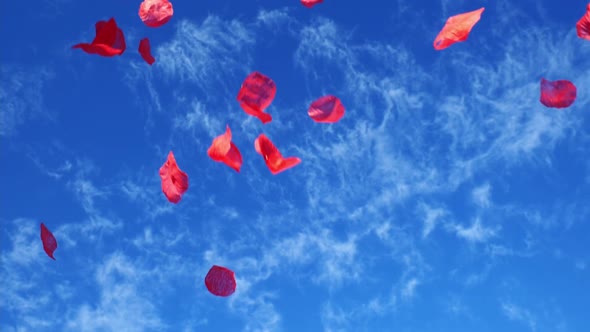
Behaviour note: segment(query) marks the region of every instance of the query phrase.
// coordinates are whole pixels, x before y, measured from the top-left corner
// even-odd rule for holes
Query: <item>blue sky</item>
[[[3,2],[0,35],[5,42],[0,55],[0,136],[2,167],[0,174],[0,331],[589,331],[590,288],[590,161],[590,42],[577,38],[574,24],[584,14],[586,1],[512,0],[372,1],[329,0],[309,10],[296,1],[174,1],[174,18],[160,29],[146,28],[137,15],[139,1],[102,1],[41,0]],[[274,120],[266,126],[243,112],[235,99],[243,78],[256,69],[275,80],[278,94],[268,110]],[[105,58],[70,49],[73,44],[92,41],[95,22],[114,17],[126,36],[128,49],[121,57]],[[448,16],[486,7],[468,40],[437,53],[431,45]],[[169,204],[161,191],[158,171],[171,149],[191,186],[178,205]],[[578,99],[566,110],[546,109],[539,101],[540,78],[572,80],[578,89]],[[206,151],[214,137],[224,132],[228,123],[245,160],[240,174],[208,158]],[[254,138],[264,132],[286,156],[300,156],[302,164],[273,177],[254,148]],[[308,104],[324,94],[338,95],[347,111],[337,124],[316,124],[307,115]],[[202,280],[214,263],[235,270],[238,286],[231,298],[219,298],[208,293]],[[44,254],[38,231],[41,221],[54,233],[59,245],[53,261]],[[149,67],[137,53],[138,40],[149,36],[156,62]]]

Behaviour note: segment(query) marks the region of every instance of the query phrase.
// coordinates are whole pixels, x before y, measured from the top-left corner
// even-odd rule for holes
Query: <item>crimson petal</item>
[[[542,77],[540,88],[541,95],[540,96],[540,102],[544,105],[551,108],[567,108],[575,101],[577,92],[575,85],[571,81],[563,80],[549,81]]]
[[[312,102],[308,110],[308,114],[315,122],[322,123],[334,123],[339,121],[344,115],[345,109],[340,100],[336,97],[331,95],[327,95],[319,98]]]
[[[215,265],[213,265],[207,274],[205,278],[205,284],[209,292],[217,296],[225,297],[229,296],[235,292],[236,287],[236,283],[235,276],[234,272],[227,268]]]
[[[119,56],[123,54],[126,48],[125,38],[122,30],[118,27],[114,18],[112,18],[108,21],[98,21],[95,25],[95,37],[92,43],[80,43],[71,47],[74,49],[79,48],[89,54],[95,54],[106,57]]]
[[[293,157],[284,158],[280,152],[275,146],[270,139],[265,136],[264,134],[260,134],[258,138],[255,141],[255,149],[264,159],[267,166],[273,175],[275,175],[297,165],[301,162],[301,158]]]
[[[155,58],[152,56],[150,43],[148,38],[145,38],[140,41],[138,51],[144,60],[150,65],[151,65],[155,62]]]
[[[240,152],[238,148],[231,142],[232,136],[231,131],[229,126],[226,126],[226,131],[224,134],[220,135],[214,139],[212,143],[207,152],[209,157],[215,161],[224,163],[239,173],[242,163],[242,157]]]
[[[270,114],[263,112],[272,102],[276,94],[276,86],[273,80],[266,76],[258,72],[252,72],[243,82],[238,94],[237,99],[239,101],[242,108],[247,114],[257,117],[264,125],[273,119]]]
[[[54,260],[55,260],[54,256],[53,255],[58,246],[55,238],[51,231],[43,224],[45,223],[41,223],[40,228],[40,236],[43,244],[43,248],[47,255]]]

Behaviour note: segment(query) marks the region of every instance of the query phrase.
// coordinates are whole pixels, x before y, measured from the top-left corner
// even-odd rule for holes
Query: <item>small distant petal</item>
[[[146,26],[155,28],[159,27],[165,24],[172,18],[173,14],[173,7],[171,3],[167,0],[144,0],[140,5],[139,12],[139,16]]]
[[[41,223],[40,228],[41,232],[40,233],[41,241],[42,239],[43,248],[47,255],[51,258],[55,260],[54,255],[53,257],[54,252],[57,248],[57,242],[54,236],[44,224],[45,223]]]
[[[236,283],[235,276],[234,272],[227,268],[215,265],[210,269],[205,278],[205,284],[210,293],[217,296],[226,297],[231,295],[235,292],[236,288]]]
[[[144,60],[150,65],[151,65],[155,62],[155,58],[152,56],[150,43],[148,38],[145,38],[140,41],[138,51]]]
[[[577,90],[575,86],[571,81],[563,80],[549,81],[542,77],[540,89],[541,91],[540,102],[547,107],[554,108],[566,108],[573,104],[576,98]]]
[[[308,114],[315,122],[322,123],[334,123],[339,121],[344,115],[345,109],[341,102],[338,98],[334,96],[328,95],[329,96],[324,96],[312,102],[308,110]]]

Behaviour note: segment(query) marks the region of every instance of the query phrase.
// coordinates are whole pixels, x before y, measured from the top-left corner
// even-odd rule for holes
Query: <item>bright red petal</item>
[[[543,78],[541,79],[541,91],[540,102],[547,107],[554,108],[567,108],[576,100],[577,90],[575,86],[571,81],[563,80],[549,81]]]
[[[215,161],[221,162],[225,156],[231,148],[231,140],[232,136],[229,126],[226,126],[226,131],[224,134],[220,135],[214,139],[210,147],[207,152],[210,157]]]
[[[181,200],[182,196],[188,189],[188,177],[186,173],[179,169],[172,151],[171,150],[166,161],[159,170],[159,173],[161,180],[162,191],[170,202],[177,203]]]
[[[171,3],[167,0],[144,0],[140,5],[139,11],[138,13],[140,18],[146,26],[151,27],[159,27],[165,24],[172,18],[173,14],[173,7]]]
[[[150,65],[151,65],[155,62],[155,58],[152,56],[150,43],[148,38],[145,38],[140,41],[138,51],[144,60]]]
[[[344,115],[345,109],[341,102],[338,98],[334,96],[328,95],[329,96],[324,96],[312,102],[308,110],[308,114],[315,122],[322,123],[334,123],[339,121]]]
[[[577,34],[580,38],[588,40],[590,40],[590,3],[589,3],[586,8],[586,12],[584,16],[577,22],[576,26]]]
[[[239,150],[231,141],[232,136],[231,131],[228,125],[225,133],[215,138],[207,152],[210,158],[218,162],[223,162],[228,166],[239,172],[242,164],[242,158],[241,154]]]
[[[312,8],[313,6],[323,2],[323,0],[301,0],[302,5],[308,8]]]
[[[43,245],[44,250],[49,257],[55,260],[54,256],[53,255],[54,252],[57,248],[57,242],[54,236],[42,222],[40,226],[41,232],[40,234]]]
[[[273,175],[275,175],[299,164],[302,161],[296,157],[292,157],[284,158],[280,152],[268,138],[264,134],[260,134],[258,138],[255,141],[255,149],[264,159],[267,166]]]
[[[95,38],[93,39],[92,44],[100,44],[111,45],[115,44],[117,27],[116,23],[112,17],[109,21],[98,21],[95,25]]]
[[[239,172],[242,165],[242,157],[240,152],[236,145],[232,142],[231,147],[228,153],[223,161],[226,165],[235,170]]]
[[[234,272],[227,268],[215,265],[214,264],[207,274],[205,278],[205,284],[209,292],[217,296],[227,297],[234,293],[236,288],[236,283],[235,276]]]
[[[240,103],[240,105],[247,114],[257,117],[263,124],[270,122],[272,118],[268,113],[264,113],[264,111],[272,102],[276,94],[276,85],[270,78],[258,72],[252,72],[243,82],[238,94],[237,99]]]
[[[433,45],[436,50],[441,50],[446,48],[455,43],[466,41],[473,26],[480,20],[482,12],[486,9],[483,7],[477,10],[456,15],[449,18],[444,26],[435,39]]]
[[[95,24],[96,35],[92,43],[80,43],[73,46],[72,48],[79,48],[89,54],[96,54],[107,57],[110,57],[123,54],[126,48],[126,45],[124,35],[122,31],[117,25],[113,17],[108,21],[100,21]]]

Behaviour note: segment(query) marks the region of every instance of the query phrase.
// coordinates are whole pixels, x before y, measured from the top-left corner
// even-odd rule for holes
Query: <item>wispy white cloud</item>
[[[46,68],[42,67],[25,68],[20,66],[3,64],[0,67],[0,77],[2,77],[2,83],[0,87],[0,128],[0,136],[12,136],[18,132],[18,128],[27,121],[38,117],[50,120],[54,117],[44,104],[43,91],[44,86],[53,76],[52,72]]]
[[[148,219],[153,220],[163,215],[169,214],[174,211],[174,207],[165,199],[161,190],[160,178],[155,175],[152,177],[138,177],[135,179],[126,179],[116,185],[116,186],[123,195],[126,198],[132,202],[137,203],[142,209]]]
[[[425,204],[421,204],[419,211],[424,215],[423,224],[424,224],[422,232],[422,237],[425,238],[433,231],[440,218],[444,216],[448,213],[446,209],[440,208],[434,208]]]
[[[39,157],[31,153],[28,156],[42,173],[57,180],[61,179],[65,174],[69,173],[72,169],[73,165],[70,160],[62,160],[60,166],[51,167],[44,164]]]
[[[95,304],[85,304],[72,313],[66,324],[67,328],[71,330],[82,331],[114,330],[124,331],[166,330],[166,326],[162,321],[155,306],[150,299],[142,296],[142,290],[144,285],[141,281],[143,277],[139,268],[125,256],[118,252],[109,257],[97,268],[95,276],[100,292],[100,300]]]
[[[453,315],[460,316],[465,315],[470,316],[470,312],[469,308],[468,308],[460,297],[455,295],[453,295],[445,299],[445,303],[446,311],[451,314]]]
[[[223,132],[225,128],[225,123],[219,118],[218,114],[211,112],[206,105],[197,101],[193,101],[190,105],[190,110],[185,113],[174,118],[174,122],[173,126],[176,128],[186,130],[193,130],[198,129],[200,134],[204,132],[209,137],[215,137]]]
[[[267,10],[263,9],[258,12],[257,19],[258,23],[272,29],[275,33],[282,30],[285,26],[294,25],[298,25],[299,22],[290,15],[290,7],[283,7],[285,8]]]
[[[181,81],[189,81],[201,87],[204,91],[208,91],[217,84],[224,82],[229,75],[242,72],[244,67],[248,65],[252,60],[246,51],[254,44],[255,37],[252,31],[243,23],[238,20],[231,20],[227,21],[215,16],[209,16],[199,25],[183,19],[176,24],[176,30],[174,38],[169,42],[157,47],[155,54],[159,61],[155,67],[168,77],[172,77]]]
[[[350,321],[352,317],[351,313],[343,311],[342,309],[333,307],[331,303],[329,303],[323,306],[321,314],[322,322],[324,327],[324,331],[329,332],[344,331],[348,331],[350,328]]]
[[[0,257],[0,282],[4,285],[0,289],[0,309],[11,314],[14,318],[18,318],[14,327],[18,330],[37,330],[62,322],[60,318],[55,311],[49,311],[45,309],[51,305],[56,294],[51,287],[40,287],[46,278],[50,277],[56,273],[48,268],[47,262],[54,263],[47,257],[43,251],[40,238],[39,222],[24,218],[20,218],[9,222],[3,221],[3,232],[8,230],[11,234],[6,242],[2,244],[3,253]],[[61,283],[62,289],[68,289],[67,285]]]
[[[490,198],[491,184],[487,183],[473,189],[472,194],[472,199],[476,205],[482,208],[485,208],[490,206],[491,202]]]
[[[71,177],[66,183],[67,187],[71,190],[74,196],[81,204],[85,212],[89,214],[94,214],[98,212],[96,204],[98,200],[106,200],[106,199],[110,193],[105,187],[105,189],[97,187],[93,181],[93,177],[99,174],[99,169],[95,162],[88,159],[77,159],[75,167],[75,175]]]
[[[48,19],[55,19],[56,16],[64,15],[64,8],[73,1],[71,0],[42,0],[46,7],[45,10],[41,10],[40,13],[41,16]]]
[[[38,244],[37,233],[40,232],[39,225],[36,226],[32,220],[23,218],[20,218],[13,221],[15,228],[15,232],[11,240],[13,249],[3,255],[9,262],[26,266],[31,264],[40,260],[39,256],[40,252]]]
[[[137,61],[130,61],[127,63],[128,67],[123,80],[131,91],[131,96],[135,96],[135,101],[139,108],[145,112],[146,119],[144,129],[149,132],[153,130],[156,122],[154,113],[162,113],[164,107],[157,89],[157,77],[152,70],[146,70],[145,63]]]
[[[407,281],[402,289],[401,293],[404,298],[412,298],[414,295],[416,287],[420,284],[419,280],[415,278],[413,278],[408,281]]]
[[[273,304],[273,298],[272,294],[265,293],[259,294],[248,297],[244,297],[236,300],[233,308],[242,314],[246,318],[243,330],[245,332],[262,332],[281,331],[282,329],[281,325],[282,321],[280,314]]]
[[[502,310],[503,314],[511,320],[519,322],[527,326],[529,330],[533,332],[537,330],[537,320],[535,316],[531,312],[525,308],[521,307],[509,302],[505,302],[507,303],[502,303]]]
[[[99,174],[99,168],[91,161],[87,159],[77,159],[73,168],[74,175],[69,178],[65,185],[72,193],[75,200],[79,202],[87,217],[83,222],[64,223],[57,229],[60,233],[62,243],[68,246],[76,246],[81,238],[85,241],[100,241],[104,235],[111,234],[117,230],[122,229],[123,223],[115,217],[107,216],[111,213],[100,207],[98,202],[107,202],[111,194],[104,183],[99,186],[94,183],[95,175]]]
[[[110,254],[108,249],[100,255],[88,255],[86,241],[82,241],[76,251],[81,257],[75,257],[64,241],[64,229],[77,229],[87,225],[65,224],[53,232],[59,242],[57,261],[50,260],[44,253],[39,235],[39,222],[28,219],[18,219],[4,225],[3,229],[11,234],[2,245],[3,254],[0,258],[0,280],[4,286],[0,290],[0,309],[12,316],[15,330],[49,330],[58,327],[65,331],[91,331],[112,330],[139,331],[172,329],[160,319],[161,307],[161,296],[168,295],[175,289],[169,280],[184,279],[193,275],[194,266],[182,256],[173,253],[159,254],[158,248],[173,249],[179,239],[164,239],[174,234],[169,232],[163,236],[160,231],[151,237],[158,246],[142,246],[142,250],[149,252],[151,257],[131,257],[118,251]],[[64,266],[77,265],[77,269],[65,270]],[[206,323],[200,320],[189,324],[193,326]],[[80,237],[89,240],[87,236]]]
[[[272,249],[267,252],[271,255],[266,256],[268,260],[283,262],[283,264],[291,262],[295,263],[316,265],[317,271],[312,279],[317,282],[322,282],[330,287],[339,285],[344,281],[350,279],[354,280],[359,278],[362,270],[362,264],[357,258],[357,239],[353,236],[344,241],[340,241],[333,238],[329,231],[325,229],[319,233],[311,234],[300,233],[292,237],[282,240]]]
[[[458,224],[450,225],[455,232],[457,236],[474,243],[481,242],[485,242],[489,239],[493,237],[497,236],[499,230],[499,226],[494,228],[490,227],[485,227],[479,218],[476,218],[470,226],[468,227]]]

